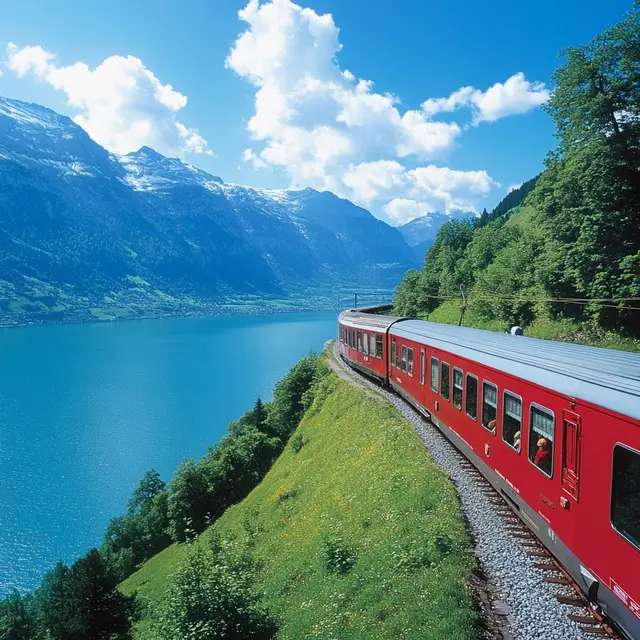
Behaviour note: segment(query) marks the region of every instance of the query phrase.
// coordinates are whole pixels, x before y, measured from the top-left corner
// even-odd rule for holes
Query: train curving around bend
[[[390,306],[348,310],[339,316],[339,344],[342,357],[349,365],[391,387],[431,421],[479,469],[596,604],[633,639],[640,639],[640,355],[384,315]]]

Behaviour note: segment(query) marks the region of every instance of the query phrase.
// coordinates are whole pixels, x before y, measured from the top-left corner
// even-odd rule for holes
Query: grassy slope
[[[259,582],[267,605],[283,620],[279,638],[367,638],[463,639],[476,637],[477,617],[468,583],[476,563],[453,486],[430,459],[417,435],[393,407],[367,397],[330,373],[324,380],[322,393],[297,429],[305,444],[297,454],[289,445],[263,482],[242,503],[228,510],[214,526],[223,538],[245,540],[262,566]],[[158,598],[169,575],[185,552],[185,547],[174,545],[151,560],[121,586],[125,592],[136,591],[144,602]],[[323,541],[338,537],[357,551],[357,563],[345,576],[330,574],[325,566]]]

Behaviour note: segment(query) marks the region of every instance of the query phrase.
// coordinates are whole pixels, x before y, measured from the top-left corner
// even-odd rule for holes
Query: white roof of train
[[[625,352],[549,340],[545,340],[417,320],[402,320],[390,328],[390,334],[424,343],[526,380],[576,399],[581,399],[635,419],[640,420],[640,353]]]

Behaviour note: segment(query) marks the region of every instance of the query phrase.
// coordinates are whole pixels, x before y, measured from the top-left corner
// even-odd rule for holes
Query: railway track
[[[615,629],[611,622],[602,616],[564,568],[542,544],[506,500],[467,458],[446,439],[437,428],[405,400],[378,385],[352,369],[342,361],[334,345],[333,353],[336,365],[357,382],[360,388],[363,382],[383,395],[408,417],[433,455],[434,433],[440,441],[438,454],[442,453],[442,443],[448,449],[447,456],[456,458],[451,468],[435,459],[449,474],[461,494],[461,479],[452,477],[452,469],[465,474],[476,490],[484,498],[513,544],[518,546],[527,560],[528,574],[523,582],[536,581],[538,577],[547,589],[551,589],[557,606],[556,622],[548,621],[547,630],[542,627],[539,634],[533,631],[540,619],[537,615],[526,610],[528,603],[523,606],[521,597],[506,598],[510,610],[519,615],[499,614],[507,616],[512,637],[519,638],[561,639],[574,638],[612,638],[622,640],[623,636]],[[465,515],[469,518],[468,496],[461,496]],[[540,613],[550,611],[548,598],[539,608]],[[501,583],[500,571],[496,572],[496,580],[489,569],[488,574],[493,582]],[[424,428],[426,424],[432,433],[431,437],[425,437]],[[560,623],[559,616],[564,616],[569,625]],[[484,569],[486,558],[479,557]],[[478,533],[474,530],[473,535],[478,539]],[[483,534],[495,535],[484,530]]]
[[[557,586],[556,598],[558,602],[571,608],[572,612],[568,614],[569,619],[579,625],[582,632],[592,637],[601,637],[619,639],[623,638],[606,619],[593,607],[587,596],[564,568],[542,544],[500,494],[465,456],[456,450],[461,466],[471,475],[494,509],[495,513],[504,521],[505,527],[512,537],[523,547],[526,554],[531,560],[534,568],[541,570],[545,573],[542,581]]]

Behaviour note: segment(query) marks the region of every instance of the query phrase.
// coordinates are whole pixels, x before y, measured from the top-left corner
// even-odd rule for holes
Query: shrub
[[[343,539],[339,538],[331,538],[325,541],[323,550],[326,570],[330,573],[343,575],[349,572],[353,567],[357,560],[357,553],[354,547],[345,543]]]
[[[214,640],[218,638],[228,640],[267,640],[275,637],[278,627],[277,622],[260,603],[260,598],[253,589],[256,570],[252,559],[229,544],[215,540],[209,548],[195,546],[180,569],[173,576],[163,599],[153,613],[152,640]]]

